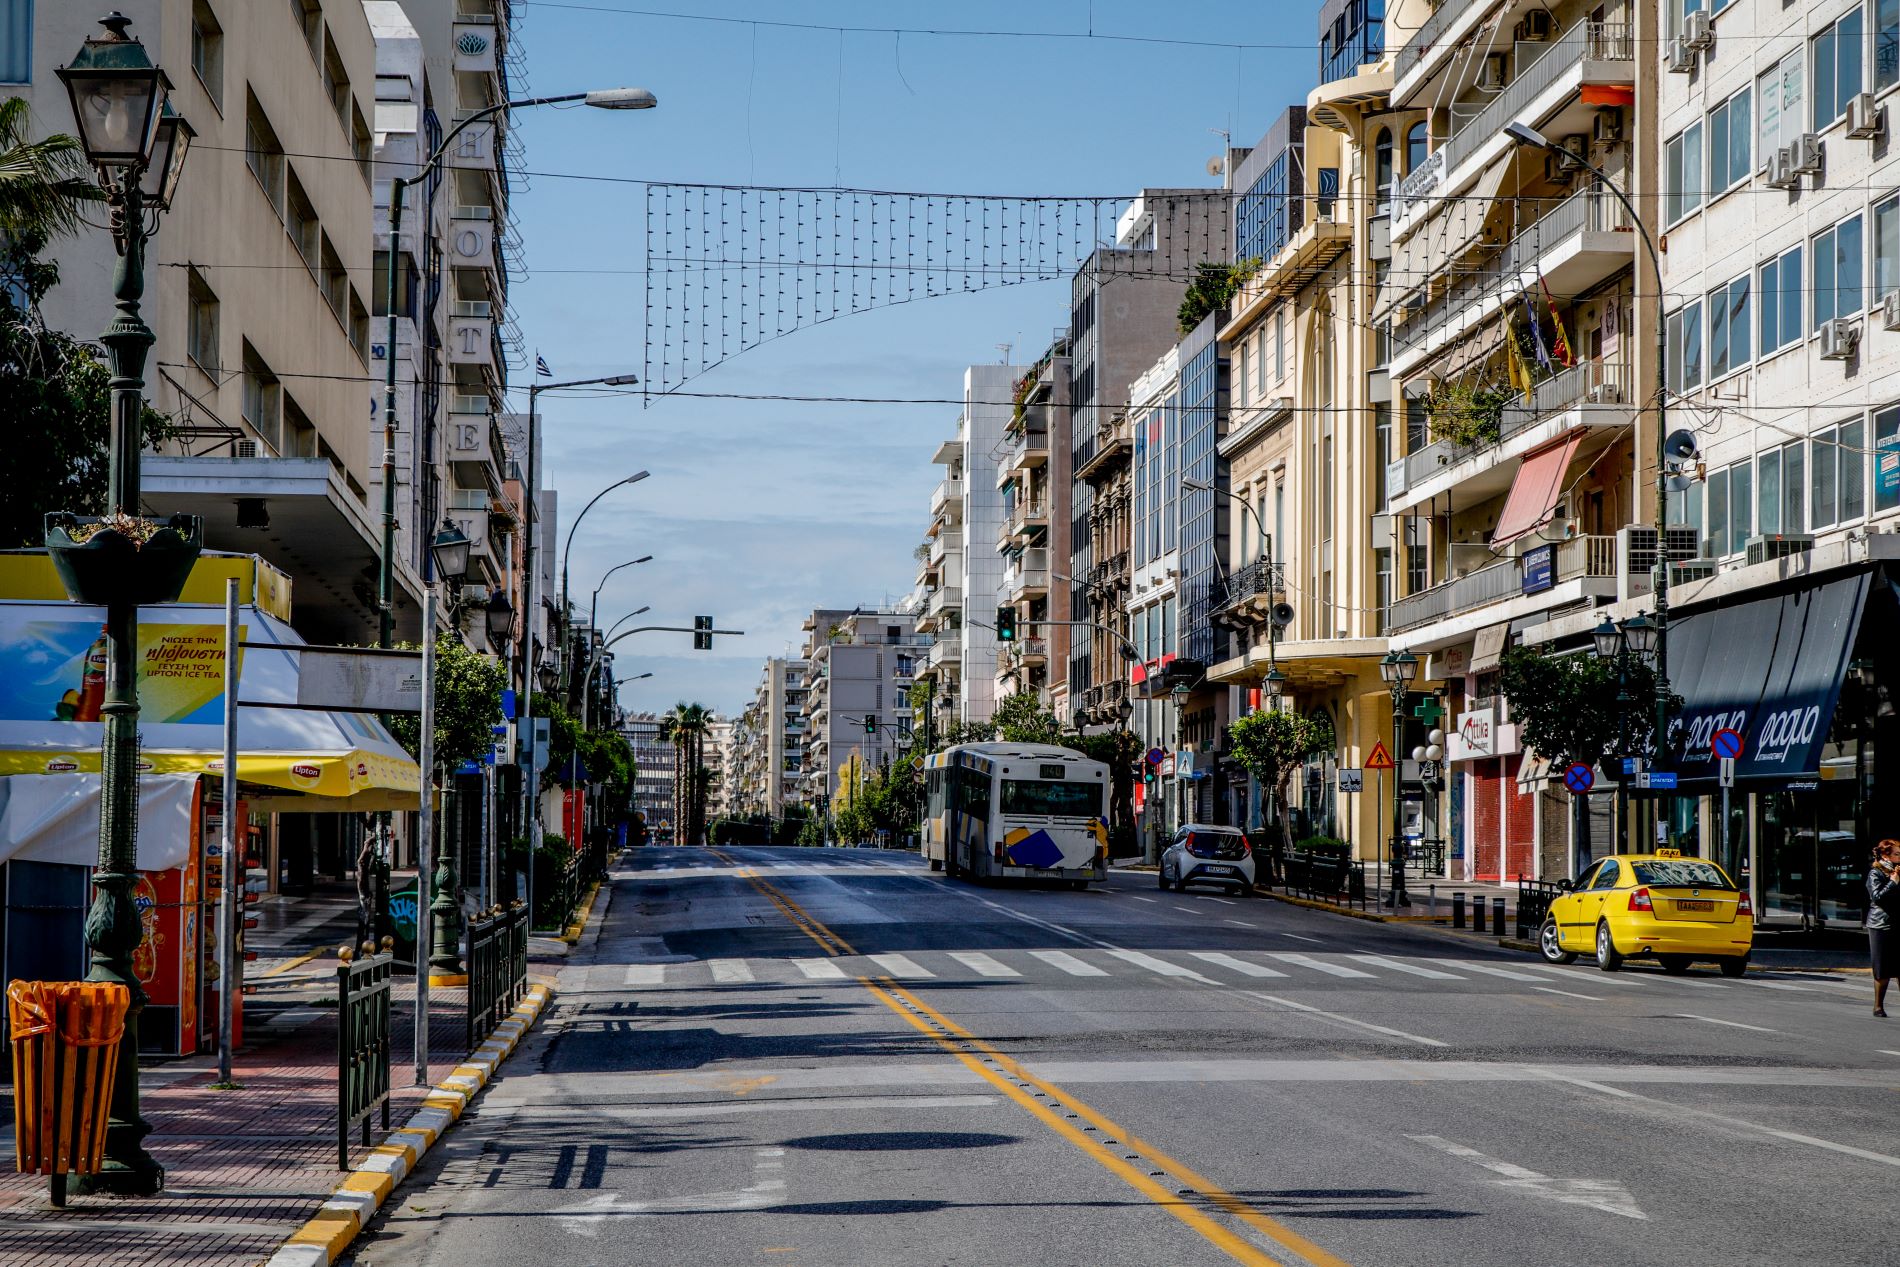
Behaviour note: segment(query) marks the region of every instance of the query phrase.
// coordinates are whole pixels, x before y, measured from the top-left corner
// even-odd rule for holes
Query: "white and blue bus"
[[[926,803],[923,852],[932,869],[974,879],[993,878],[1065,880],[1078,889],[1106,878],[1109,767],[1075,751],[1054,745],[993,742],[954,746],[926,758]]]

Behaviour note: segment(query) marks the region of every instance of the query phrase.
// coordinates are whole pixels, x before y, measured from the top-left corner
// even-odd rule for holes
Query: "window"
[[[1874,85],[1877,92],[1900,82],[1900,0],[1874,0]]]
[[[222,110],[222,30],[209,6],[202,0],[194,0],[191,18],[191,64],[194,72],[215,106]]]
[[[1744,365],[1750,360],[1751,330],[1749,308],[1750,276],[1744,275],[1710,293],[1707,303],[1709,339],[1709,375],[1712,381]]]
[[[1900,507],[1900,407],[1891,407],[1874,416],[1874,450],[1873,505],[1876,512],[1890,511]]]
[[[1758,291],[1759,319],[1759,350],[1764,357],[1797,341],[1801,337],[1802,248],[1796,247],[1761,267]]]
[[[1417,170],[1422,165],[1428,154],[1427,135],[1427,125],[1423,120],[1415,123],[1407,130],[1405,144],[1405,165],[1408,174]]]
[[[1001,812],[1006,815],[1064,817],[1090,817],[1102,815],[1104,807],[1106,784],[1098,782],[1070,781],[1034,781],[1003,779],[1001,786]]]
[[[202,275],[195,267],[188,270],[187,355],[196,365],[215,378],[219,365],[219,302]]]
[[[348,289],[347,271],[326,233],[320,236],[319,282],[330,308],[341,322],[345,318]]]
[[[333,35],[326,42],[321,64],[322,78],[325,93],[340,124],[347,130],[349,126],[349,112],[351,107],[350,84],[346,71],[336,49]]]
[[[290,0],[293,19],[302,35],[313,59],[320,57],[322,45],[322,17],[321,0]]]
[[[1864,432],[1863,421],[1856,419],[1817,433],[1812,440],[1809,462],[1811,476],[1810,521],[1815,531],[1857,519],[1865,513],[1865,461],[1861,450]]]
[[[1667,143],[1665,157],[1665,220],[1672,224],[1701,205],[1703,188],[1702,167],[1702,124],[1695,123]]]
[[[360,358],[368,360],[370,319],[368,312],[360,297],[352,287],[349,293],[348,332],[351,344]]]
[[[31,82],[34,0],[0,0],[0,82],[22,84]]]
[[[1753,533],[1753,463],[1745,461],[1709,476],[1707,483],[1707,528],[1706,553],[1713,558],[1742,552]]]
[[[1231,373],[1233,404],[1237,407],[1245,406],[1248,400],[1248,381],[1247,370],[1248,348],[1244,340],[1236,344],[1233,354]]]
[[[350,129],[352,153],[361,176],[368,183],[372,182],[372,147],[371,134],[360,109],[352,99],[350,106]]]
[[[1394,147],[1391,130],[1381,129],[1374,144],[1375,166],[1376,203],[1382,207],[1390,202],[1394,180]],[[1899,5],[1900,0],[1890,0]]]
[[[319,457],[319,444],[316,427],[288,393],[283,393],[282,398],[283,419],[282,426],[282,438],[279,448],[279,457]]]
[[[1669,362],[1669,390],[1680,396],[1699,387],[1703,381],[1702,304],[1697,302],[1686,306],[1669,316],[1666,327]]]
[[[1275,310],[1273,321],[1274,373],[1276,382],[1284,381],[1286,374],[1285,345],[1285,308]]]
[[[247,104],[245,153],[247,164],[273,208],[281,218],[283,214],[286,164],[282,147],[254,97],[250,97]]]
[[[1843,114],[1847,101],[1862,90],[1863,19],[1862,10],[1856,7],[1812,39],[1814,130],[1821,131]]]
[[[1812,321],[1814,329],[1832,318],[1856,316],[1864,308],[1862,283],[1863,267],[1862,219],[1858,214],[1815,237],[1812,243],[1813,310]]]
[[[1807,487],[1804,469],[1805,447],[1798,441],[1758,455],[1756,461],[1758,500],[1757,526],[1762,535],[1793,534],[1804,531],[1804,493]]]
[[[316,213],[293,168],[287,174],[286,229],[304,262],[314,270],[319,266],[319,227]]]
[[[1744,88],[1710,112],[1708,128],[1710,172],[1709,192],[1712,197],[1747,179],[1750,173],[1750,149],[1752,130],[1750,89]]]
[[[1794,52],[1757,77],[1755,91],[1757,152],[1765,159],[1772,151],[1788,145],[1803,131],[1804,62],[1800,52]]]
[[[248,342],[243,345],[242,399],[241,406],[243,418],[274,452],[281,449],[281,385]]]
[[[1615,888],[1618,882],[1620,874],[1620,864],[1613,859],[1604,861],[1589,887],[1593,890],[1606,890]]]

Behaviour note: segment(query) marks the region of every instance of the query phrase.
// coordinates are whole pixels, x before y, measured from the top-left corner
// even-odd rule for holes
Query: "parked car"
[[[1251,896],[1256,872],[1252,851],[1243,832],[1233,827],[1189,823],[1178,830],[1162,853],[1157,871],[1160,889],[1183,888],[1192,883],[1217,884],[1234,889],[1238,896]]]
[[[1630,956],[1653,955],[1668,973],[1684,973],[1694,960],[1713,960],[1727,977],[1744,974],[1752,948],[1753,912],[1747,892],[1736,887],[1716,863],[1660,849],[1655,853],[1609,857],[1592,864],[1575,882],[1561,881],[1566,891],[1552,901],[1538,940],[1544,959],[1555,964],[1572,963],[1580,953],[1594,953],[1599,969],[1613,972]]]

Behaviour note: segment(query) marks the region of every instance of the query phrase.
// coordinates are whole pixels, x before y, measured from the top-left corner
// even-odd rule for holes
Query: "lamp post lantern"
[[[1629,848],[1629,784],[1633,773],[1621,764],[1632,756],[1629,729],[1630,708],[1634,701],[1629,691],[1629,670],[1632,656],[1645,662],[1656,652],[1659,628],[1640,613],[1619,626],[1606,617],[1592,631],[1593,651],[1598,660],[1613,661],[1617,672],[1618,755],[1619,763],[1616,808],[1616,853]],[[1660,751],[1660,730],[1655,750]]]
[[[1403,724],[1410,683],[1415,679],[1418,669],[1418,660],[1410,651],[1396,651],[1388,654],[1380,663],[1381,677],[1392,689],[1393,740],[1392,751],[1395,757],[1402,751]],[[1406,890],[1401,791],[1403,770],[1395,767],[1392,806],[1392,833],[1390,851],[1391,884],[1383,904],[1391,907],[1410,907],[1410,900]]]
[[[163,1187],[164,1170],[141,1145],[151,1126],[141,1116],[138,1075],[139,1021],[146,999],[132,963],[144,929],[131,895],[136,881],[138,698],[136,674],[139,603],[175,600],[198,553],[202,535],[194,519],[177,517],[143,544],[124,542],[120,526],[139,515],[144,369],[155,336],[140,314],[146,243],[171,203],[193,131],[167,102],[171,82],[129,30],[130,20],[116,12],[101,21],[105,33],[88,38],[70,64],[57,70],[71,101],[80,141],[106,199],[118,261],[114,276],[115,316],[101,337],[110,365],[109,487],[106,524],[82,545],[93,558],[83,565],[69,531],[78,521],[64,511],[48,517],[47,545],[71,597],[106,606],[106,699],[102,706],[101,811],[98,866],[92,877],[94,899],[85,923],[89,981],[124,984],[131,1000],[120,1044],[101,1170],[78,1181],[80,1191],[152,1196]],[[119,544],[124,570],[109,579],[92,571]]]

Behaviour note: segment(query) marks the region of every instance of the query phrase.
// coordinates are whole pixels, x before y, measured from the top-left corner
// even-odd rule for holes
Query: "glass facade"
[[[1319,49],[1319,79],[1323,84],[1351,75],[1363,64],[1379,60],[1384,54],[1384,30],[1385,0],[1344,0],[1322,10],[1322,22]]]
[[[1181,582],[1186,616],[1183,631],[1183,654],[1206,665],[1216,660],[1217,633],[1210,619],[1215,588],[1219,581],[1219,558],[1224,557],[1226,496],[1220,491],[1225,481],[1224,464],[1218,461],[1216,447],[1226,410],[1217,342],[1211,340],[1186,363],[1181,380],[1179,478],[1209,485],[1209,490],[1181,489],[1179,496]]]
[[[1301,179],[1301,147],[1291,146],[1272,160],[1238,200],[1235,217],[1235,260],[1240,261],[1251,259],[1268,260],[1281,249],[1302,224]]]

